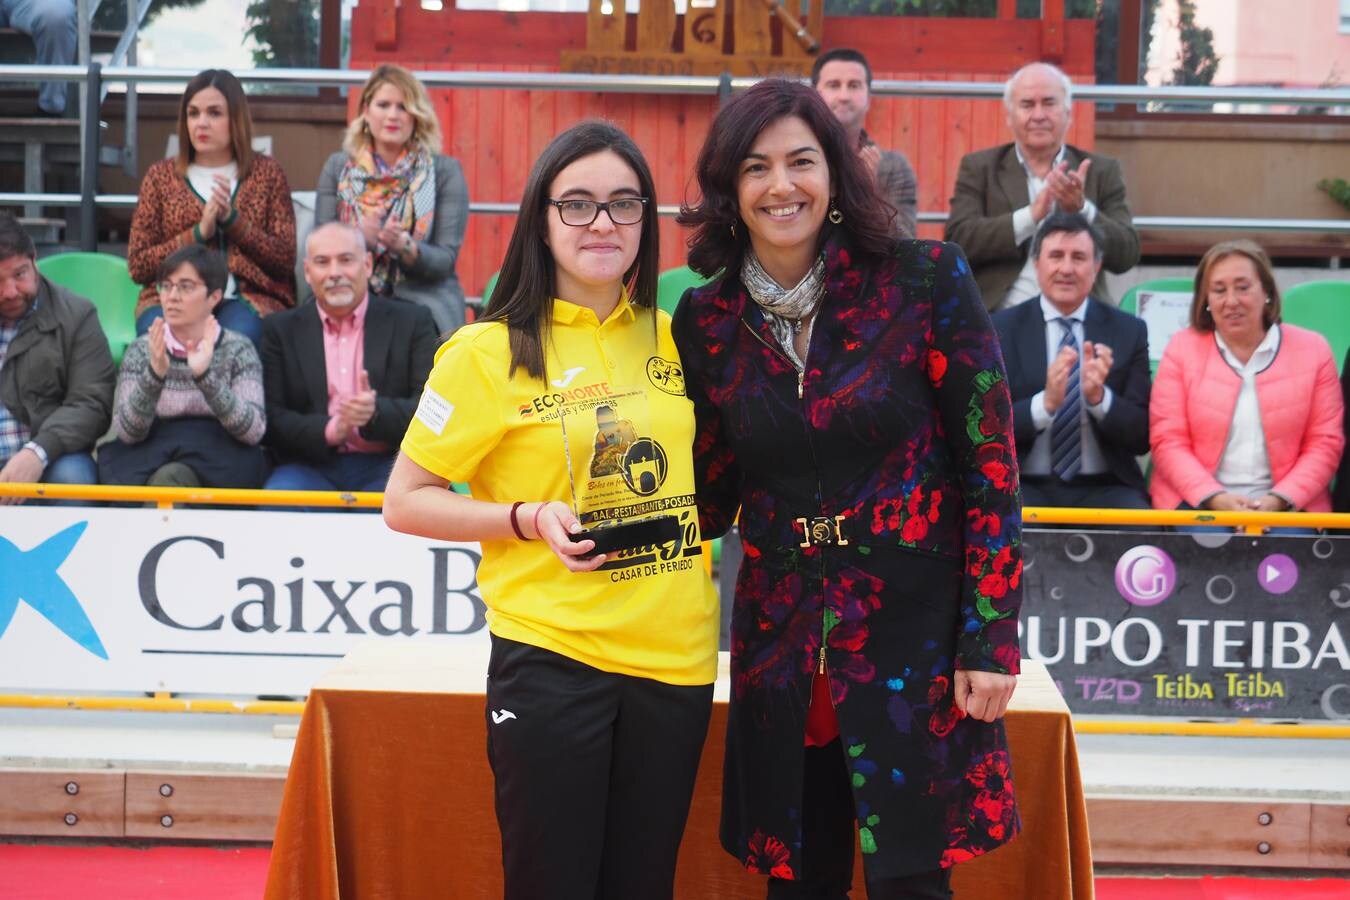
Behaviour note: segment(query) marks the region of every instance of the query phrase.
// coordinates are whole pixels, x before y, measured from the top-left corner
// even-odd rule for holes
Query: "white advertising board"
[[[1166,347],[1174,334],[1188,327],[1192,293],[1184,292],[1139,291],[1137,295],[1138,316],[1145,321],[1147,327],[1150,360],[1156,363],[1161,360]]]
[[[428,541],[391,532],[378,514],[0,506],[0,690],[153,691],[229,694],[301,694],[353,646],[365,640],[438,641],[452,654],[466,642],[486,644],[485,609],[477,590],[478,545]]]

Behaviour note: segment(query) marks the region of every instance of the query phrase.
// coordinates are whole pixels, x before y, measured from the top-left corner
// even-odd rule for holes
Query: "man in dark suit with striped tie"
[[[1024,506],[1149,509],[1144,477],[1135,458],[1149,451],[1148,409],[1150,384],[1147,330],[1143,321],[1089,295],[1102,265],[1102,239],[1082,214],[1060,212],[1048,216],[1038,228],[1031,249],[1041,293],[1038,299],[1001,311],[992,318],[1000,338],[1014,404],[1014,422]]]

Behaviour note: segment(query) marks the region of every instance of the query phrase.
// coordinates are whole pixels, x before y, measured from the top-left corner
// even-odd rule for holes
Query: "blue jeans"
[[[77,43],[76,0],[0,0],[0,27],[11,27],[32,37],[36,48],[35,62],[40,65],[70,65],[76,61]],[[45,112],[55,115],[65,112],[67,101],[67,82],[43,82],[40,87],[38,105]]]
[[[276,467],[264,485],[265,490],[359,491],[364,492],[383,492],[394,460],[393,454],[339,453],[333,461],[320,466],[297,463],[284,463]]]
[[[222,327],[239,333],[246,337],[259,349],[262,336],[261,320],[249,306],[238,299],[225,299],[218,304],[214,312],[215,317]],[[136,320],[136,332],[137,336],[147,333],[155,318],[162,317],[162,306],[156,305],[146,309]]]
[[[50,484],[83,485],[95,485],[99,483],[96,463],[90,453],[74,453],[61,456],[50,462],[41,477],[41,483]],[[77,506],[92,505],[93,501],[75,500],[31,500],[27,502],[37,505],[64,506]]]

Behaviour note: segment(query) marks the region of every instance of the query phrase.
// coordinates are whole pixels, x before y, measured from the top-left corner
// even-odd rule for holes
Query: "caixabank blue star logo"
[[[89,523],[81,522],[64,529],[30,550],[23,551],[4,537],[0,537],[0,640],[4,637],[20,601],[24,601],[64,634],[93,654],[106,660],[108,655],[96,631],[74,594],[57,571],[69,555]]]

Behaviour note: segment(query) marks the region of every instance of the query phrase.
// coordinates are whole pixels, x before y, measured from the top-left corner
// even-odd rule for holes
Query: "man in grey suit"
[[[961,161],[945,233],[946,239],[961,244],[973,269],[987,308],[993,310],[1015,305],[1040,294],[1029,246],[1039,224],[1055,211],[1082,214],[1103,238],[1103,270],[1120,274],[1137,264],[1140,252],[1138,234],[1134,229],[1120,166],[1113,158],[1083,151],[1064,142],[1071,118],[1072,85],[1065,73],[1047,63],[1032,63],[1017,71],[1005,85],[1004,100],[1013,142],[966,155]],[[1103,275],[1099,275],[1092,294],[1100,299],[1109,299]]]

